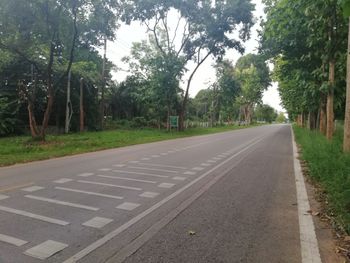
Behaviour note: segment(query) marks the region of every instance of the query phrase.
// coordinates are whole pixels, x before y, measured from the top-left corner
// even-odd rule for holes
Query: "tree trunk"
[[[347,60],[347,65],[346,86],[346,105],[345,112],[344,129],[343,150],[345,152],[350,152],[350,16],[349,18],[348,41]]]
[[[335,61],[331,60],[329,64],[329,90],[327,96],[327,123],[326,136],[329,141],[333,138],[334,128],[334,94],[335,74]]]
[[[105,74],[106,68],[105,70],[106,65],[106,61],[107,43],[107,37],[105,34],[104,39],[104,52],[102,70],[102,81],[101,92],[100,111],[100,129],[103,130],[104,124],[105,106],[105,100],[104,95],[105,91],[106,79]]]
[[[71,116],[71,71],[69,71],[68,76],[67,89],[66,106],[65,126],[65,133],[68,134],[69,132]]]
[[[323,98],[321,96],[320,110],[319,108],[320,113],[319,122],[319,128],[320,132],[324,135],[326,135],[327,120],[326,111],[326,104]]]

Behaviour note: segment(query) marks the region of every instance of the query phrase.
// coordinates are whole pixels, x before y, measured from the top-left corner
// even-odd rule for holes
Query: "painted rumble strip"
[[[0,234],[0,242],[4,242],[9,244],[14,245],[18,247],[23,245],[29,242],[16,238],[6,235]]]
[[[66,244],[50,240],[48,240],[43,243],[29,249],[24,252],[26,255],[43,260],[44,260],[61,251],[67,247],[69,246]]]
[[[243,146],[243,148],[233,155],[214,167],[192,181],[160,201],[144,211],[114,230],[108,233],[108,234],[91,244],[63,262],[64,263],[74,263],[88,255],[95,250],[105,244],[112,239],[148,215],[180,194],[202,179],[206,177],[211,173],[220,167],[224,165],[230,161],[258,143],[263,140],[264,137],[255,138]]]
[[[310,207],[309,203],[306,189],[299,160],[298,159],[297,147],[295,142],[293,130],[292,131],[293,154],[294,156],[294,168],[296,184],[298,209],[299,223],[300,235],[301,249],[302,263],[322,263],[321,259],[316,235],[313,221],[312,216],[308,211],[310,211]]]
[[[32,199],[40,201],[42,201],[55,204],[66,206],[83,209],[93,211],[98,211],[99,209],[99,208],[83,205],[75,203],[73,203],[47,198],[37,196],[29,195],[25,195],[26,198]]]
[[[161,164],[145,163],[139,163],[139,165],[145,165],[159,167],[169,168],[180,169],[188,169],[185,167],[178,166],[166,165]]]
[[[65,226],[65,225],[69,225],[71,223],[64,221],[48,217],[35,214],[21,210],[13,209],[8,207],[2,206],[0,206],[0,211],[2,211],[15,214],[20,215],[34,219],[35,219],[49,223]]]

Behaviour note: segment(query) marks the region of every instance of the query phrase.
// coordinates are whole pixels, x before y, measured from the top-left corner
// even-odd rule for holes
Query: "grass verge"
[[[209,134],[245,128],[241,126],[222,126],[224,127],[204,128],[192,128],[182,132],[169,132],[152,129],[128,130],[123,129],[110,131],[94,132],[89,132],[73,134],[53,136],[47,136],[46,142],[33,142],[30,137],[26,136],[11,137],[5,138],[0,138],[0,166],[4,166],[38,160],[41,160],[70,155],[95,151],[126,146],[165,140],[192,136]]]
[[[331,143],[324,136],[317,132],[293,126],[297,143],[302,147],[301,158],[307,163],[311,179],[318,183],[324,192],[326,197],[326,201],[330,210],[330,214],[334,214],[336,222],[348,233],[350,233],[350,154],[344,154],[342,151],[342,140],[343,132],[341,129],[337,130]]]

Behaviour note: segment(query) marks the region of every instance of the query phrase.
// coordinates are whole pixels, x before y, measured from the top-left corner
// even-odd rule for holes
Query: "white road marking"
[[[127,165],[123,164],[116,164],[112,166],[116,167],[125,167]]]
[[[99,208],[83,205],[75,203],[67,202],[54,199],[41,197],[37,196],[29,195],[25,195],[26,198],[32,199],[40,201],[42,201],[55,204],[66,206],[83,209],[93,211],[98,211],[99,209]]]
[[[138,191],[142,191],[142,188],[131,187],[119,185],[112,184],[102,183],[91,181],[82,180],[78,180],[77,182],[89,184],[99,185],[103,186],[107,186],[112,187],[125,189]]]
[[[214,157],[213,160],[219,160],[222,159],[218,157]]]
[[[43,260],[44,260],[61,251],[67,247],[69,246],[66,244],[50,240],[47,240],[47,241],[29,249],[23,253],[29,256]]]
[[[54,181],[54,183],[62,184],[73,181],[73,179],[64,178]]]
[[[153,198],[159,195],[159,193],[151,192],[145,192],[139,195],[141,197],[149,198]]]
[[[183,181],[187,179],[188,178],[184,177],[177,176],[172,178],[174,180]]]
[[[161,157],[158,155],[153,155],[150,157],[155,158]]]
[[[223,158],[227,157],[224,155],[218,155],[218,157]]]
[[[195,172],[187,171],[182,174],[186,175],[194,175],[197,173]]]
[[[121,170],[113,170],[113,172],[120,173],[134,174],[141,175],[156,177],[161,178],[167,178],[170,176],[159,175],[146,173],[138,172],[125,171]]]
[[[145,165],[159,167],[169,168],[180,169],[188,169],[185,167],[176,166],[166,165],[160,164],[144,163],[138,163],[141,165]]]
[[[32,186],[30,187],[29,187],[21,189],[23,191],[29,192],[33,192],[44,189],[44,187],[36,186]]]
[[[139,161],[129,161],[128,163],[134,164],[139,163]]]
[[[2,242],[17,246],[18,247],[23,245],[29,242],[27,241],[25,241],[17,238],[2,234],[0,234],[0,242]]]
[[[145,210],[114,230],[110,232],[101,238],[92,243],[63,262],[64,263],[74,263],[88,255],[92,252],[108,242],[133,225],[138,222],[151,213],[183,192],[202,179],[206,177],[211,173],[231,160],[247,150],[264,139],[261,136],[260,139],[254,139],[248,142],[247,146],[240,150],[238,152],[222,162],[195,179],[176,191],[158,202],[149,208]]]
[[[172,153],[176,152],[171,150],[169,151],[168,152],[168,153]]]
[[[65,226],[71,224],[68,222],[56,219],[31,213],[26,211],[14,209],[8,207],[2,206],[0,206],[0,211],[2,211],[15,214],[20,215],[34,219],[54,224]]]
[[[205,167],[210,166],[213,164],[207,163],[202,163],[201,166],[207,166]]]
[[[4,200],[8,198],[9,198],[9,196],[0,194],[0,200]]]
[[[217,161],[213,160],[209,160],[206,162],[211,163],[215,163]]]
[[[80,173],[82,174],[77,174],[77,176],[82,177],[88,177],[94,175],[94,173]]]
[[[168,153],[161,153],[160,155],[164,156],[168,155]]]
[[[296,183],[297,197],[298,210],[299,224],[300,237],[301,249],[302,263],[322,263],[319,251],[318,243],[315,231],[312,215],[307,211],[310,211],[310,207],[301,167],[300,163],[298,159],[297,147],[295,142],[293,130],[292,131],[293,154],[294,156],[294,170]]]
[[[196,171],[200,171],[205,169],[202,167],[195,167],[193,168],[192,169],[192,170]]]
[[[99,169],[98,170],[98,171],[102,171],[107,172],[105,171],[110,171],[113,169],[109,168],[101,168]]]
[[[123,203],[117,206],[116,208],[119,209],[126,210],[130,211],[135,209],[136,208],[140,206],[140,204],[134,203],[127,202]]]
[[[123,197],[119,196],[104,194],[93,192],[88,191],[84,191],[76,189],[60,187],[55,187],[55,189],[66,191],[80,193],[90,195],[102,197],[114,199],[120,199],[118,200],[124,199]]]
[[[94,228],[98,228],[98,229],[102,228],[113,221],[113,219],[106,218],[100,217],[95,217],[90,220],[82,224],[82,225]]]
[[[175,184],[169,183],[162,183],[158,185],[158,187],[163,188],[173,188],[171,187],[175,186]]]
[[[128,168],[136,169],[145,170],[156,171],[168,173],[178,173],[178,171],[168,170],[153,168],[143,167],[129,166]]]
[[[145,161],[146,160],[150,160],[150,158],[142,158],[141,160]]]
[[[103,178],[116,179],[121,180],[132,181],[146,183],[156,184],[158,182],[154,181],[145,180],[130,178],[123,177],[111,176],[101,175],[97,175],[95,176]]]

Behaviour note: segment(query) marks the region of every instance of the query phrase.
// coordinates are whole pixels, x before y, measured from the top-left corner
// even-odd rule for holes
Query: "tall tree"
[[[252,14],[253,6],[249,0],[227,1],[215,1],[215,3],[209,0],[184,1],[164,0],[159,1],[149,0],[139,0],[135,1],[127,1],[125,10],[124,19],[128,22],[135,19],[140,20],[146,24],[150,32],[154,34],[156,41],[161,32],[165,32],[166,38],[166,48],[158,47],[162,53],[172,53],[178,56],[184,56],[186,60],[183,67],[185,67],[190,61],[194,62],[194,67],[188,76],[180,110],[180,130],[184,130],[184,122],[190,87],[193,79],[200,66],[211,56],[218,58],[222,57],[228,48],[233,48],[241,52],[245,51],[241,43],[249,38],[249,31],[253,23]],[[179,20],[176,27],[175,32],[171,37],[168,21],[168,16],[170,11],[178,12]],[[175,45],[175,39],[179,34],[183,34],[179,45]],[[238,38],[229,34],[239,30]],[[184,26],[182,32],[178,34],[178,29],[181,24]]]

